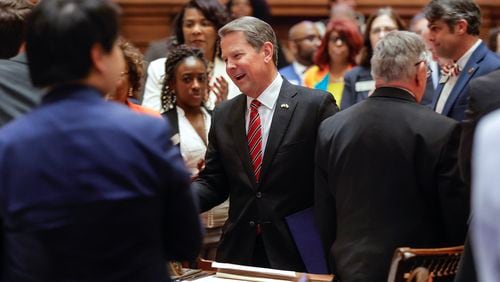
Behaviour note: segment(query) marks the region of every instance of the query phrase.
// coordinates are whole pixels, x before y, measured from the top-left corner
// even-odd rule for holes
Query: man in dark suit
[[[427,107],[418,104],[423,97],[428,73],[425,46],[418,35],[404,31],[394,31],[385,36],[376,46],[372,60],[372,72],[376,81],[376,89],[370,97],[324,121],[319,129],[316,151],[315,204],[316,217],[325,250],[329,257],[332,272],[343,281],[386,281],[392,256],[397,247],[436,247],[462,244],[466,233],[467,199],[464,186],[459,175],[456,158],[460,131],[459,124],[451,119],[437,114]]]
[[[30,72],[34,85],[50,89],[38,108],[3,127],[0,131],[0,221],[2,240],[0,281],[18,281],[169,281],[164,261],[174,259],[192,259],[197,256],[202,239],[198,214],[189,186],[190,179],[178,150],[169,141],[169,127],[160,119],[134,113],[124,106],[105,101],[103,96],[113,90],[124,68],[124,59],[117,39],[119,31],[118,8],[109,0],[51,0],[40,2],[29,18],[26,38]]]
[[[42,94],[40,89],[33,87],[29,77],[27,62],[24,50],[24,37],[25,19],[31,11],[34,5],[25,0],[6,0],[0,2],[0,43],[0,77],[0,127],[11,120],[31,110],[34,106],[38,104]]]
[[[220,30],[222,56],[225,60],[227,73],[244,94],[223,103],[214,110],[206,158],[206,165],[195,184],[201,208],[203,212],[230,198],[229,218],[224,226],[216,257],[217,261],[300,271],[305,271],[304,266],[285,221],[285,217],[312,206],[313,196],[314,149],[317,129],[321,121],[337,111],[334,100],[327,92],[308,89],[290,84],[279,75],[276,65],[277,55],[275,33],[267,23],[252,17],[242,17],[229,23]]]
[[[441,76],[432,105],[435,111],[459,121],[463,120],[469,94],[465,89],[471,79],[478,77],[500,68],[500,59],[495,53],[491,52],[479,38],[481,19],[480,7],[472,0],[432,0],[424,9],[426,17],[429,22],[429,40],[437,56],[446,59],[452,60],[454,64],[446,69],[447,73]]]
[[[498,83],[500,80],[500,70],[498,70],[471,81],[468,87],[467,91],[470,95],[467,109],[465,113],[465,117],[462,123],[462,132],[459,153],[459,164],[462,175],[466,183],[470,186],[471,180],[471,164],[473,141],[476,127],[481,118],[500,107],[500,94],[498,91]],[[460,266],[457,275],[456,281],[477,281],[477,278],[474,263],[473,250],[471,250],[470,240],[466,240],[464,254],[462,257]]]

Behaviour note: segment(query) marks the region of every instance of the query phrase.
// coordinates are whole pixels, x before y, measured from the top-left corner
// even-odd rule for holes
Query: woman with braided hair
[[[191,173],[192,178],[196,178],[200,169],[204,163],[204,158],[208,142],[208,134],[211,124],[211,120],[210,111],[205,108],[203,98],[209,90],[208,81],[208,66],[201,50],[185,45],[180,45],[169,52],[165,66],[165,73],[163,81],[161,107],[167,110],[161,115],[170,123],[173,133],[172,141],[175,145],[179,145],[182,157]],[[226,202],[201,215],[202,219],[206,227],[211,228],[221,226],[227,218],[228,202]]]

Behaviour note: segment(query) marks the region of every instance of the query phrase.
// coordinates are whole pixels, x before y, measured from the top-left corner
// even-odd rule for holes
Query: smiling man
[[[432,0],[425,8],[425,15],[429,23],[429,40],[437,56],[454,61],[454,63],[441,78],[438,85],[432,106],[435,111],[459,121],[463,119],[468,99],[467,84],[473,78],[478,77],[500,68],[500,59],[492,52],[486,46],[479,37],[481,20],[480,8],[473,0]]]
[[[216,256],[216,261],[300,271],[306,271],[284,218],[313,205],[314,153],[317,129],[321,121],[337,112],[334,99],[329,93],[292,85],[280,76],[277,69],[277,46],[275,33],[267,23],[252,17],[243,17],[229,23],[220,29],[222,56],[226,63],[227,73],[243,94],[225,102],[214,109],[206,158],[206,166],[194,184],[198,195],[202,211],[206,211],[229,198],[230,202],[229,217],[223,228],[223,232]]]

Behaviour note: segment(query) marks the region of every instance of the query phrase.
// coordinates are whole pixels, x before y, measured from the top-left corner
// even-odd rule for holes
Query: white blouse
[[[186,117],[183,109],[177,106],[176,108],[177,112],[179,129],[179,136],[180,148],[181,154],[184,160],[187,167],[191,173],[191,175],[197,175],[199,171],[197,167],[198,162],[202,159],[204,159],[207,147],[202,138],[198,134],[190,122]],[[202,107],[202,111],[204,120],[205,136],[205,140],[208,140],[208,134],[211,124],[211,118],[209,113]]]
[[[146,81],[142,104],[144,106],[162,113],[161,106],[161,93],[165,71],[165,66],[166,58],[160,58],[150,63],[147,72],[148,77]],[[220,58],[215,58],[214,65],[213,74],[210,81],[211,86],[216,80],[216,78],[221,76],[225,78],[228,83],[228,100],[240,94],[241,92],[237,86],[232,81],[227,74],[225,69],[226,65]],[[210,93],[209,99],[206,104],[209,109],[214,109],[216,98],[216,94]]]

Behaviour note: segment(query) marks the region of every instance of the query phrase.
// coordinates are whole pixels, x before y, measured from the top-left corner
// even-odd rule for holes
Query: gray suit
[[[38,104],[41,98],[42,91],[32,86],[29,74],[26,55],[22,53],[8,60],[0,60],[0,127],[11,120],[31,110],[34,106]]]

